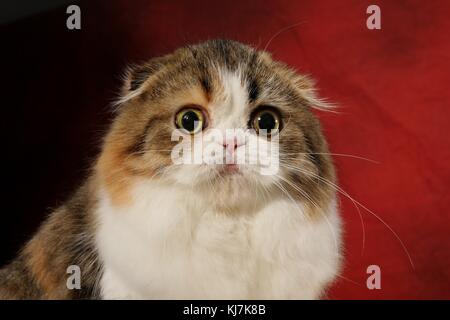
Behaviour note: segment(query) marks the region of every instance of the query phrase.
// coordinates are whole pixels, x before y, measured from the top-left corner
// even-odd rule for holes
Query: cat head
[[[311,109],[327,107],[316,96],[312,81],[271,58],[269,54],[234,41],[214,40],[178,49],[173,53],[130,68],[126,75],[121,97],[117,104],[117,115],[107,136],[97,166],[100,179],[117,204],[130,201],[128,191],[135,181],[156,181],[188,190],[193,190],[219,207],[231,210],[241,205],[265,200],[268,196],[288,196],[310,205],[324,201],[332,195],[329,183],[334,181],[333,167],[319,123]]]

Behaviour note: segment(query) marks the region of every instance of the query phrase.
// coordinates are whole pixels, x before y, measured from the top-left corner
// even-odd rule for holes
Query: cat
[[[324,297],[326,290],[339,273],[341,264],[341,224],[335,190],[336,177],[334,168],[320,124],[312,109],[328,107],[316,96],[313,82],[307,77],[298,74],[282,63],[273,60],[270,54],[232,40],[211,40],[181,48],[172,53],[129,68],[115,112],[115,117],[103,142],[101,151],[84,183],[66,203],[52,213],[15,259],[0,271],[0,299],[316,299]],[[269,160],[277,160],[278,166],[274,172],[262,175],[260,163],[237,163],[235,156],[239,150],[246,155],[252,152],[248,147],[251,141],[268,142],[277,141],[278,152],[268,155]],[[174,148],[181,146],[185,155],[212,147],[232,156],[232,162],[216,163],[206,156],[200,163],[174,163]],[[81,288],[69,288],[67,268],[76,265],[81,272]],[[223,140],[207,139],[213,132],[223,133],[229,129],[241,129],[245,137],[223,135]],[[178,132],[186,140],[173,139],[173,132]],[[267,130],[271,134],[263,136],[257,133]]]

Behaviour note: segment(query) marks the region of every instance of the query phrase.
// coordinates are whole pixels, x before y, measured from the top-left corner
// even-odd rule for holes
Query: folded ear
[[[123,85],[121,90],[121,94],[119,98],[114,104],[115,107],[117,107],[131,99],[141,94],[146,86],[146,84],[150,82],[152,78],[156,77],[159,72],[163,70],[167,62],[168,58],[166,55],[165,57],[161,57],[155,58],[147,62],[140,64],[132,65],[127,68],[124,73],[123,80]]]
[[[309,77],[304,75],[297,75],[295,80],[296,84],[296,87],[302,96],[305,100],[309,107],[320,110],[325,111],[329,111],[333,112],[336,107],[335,105],[329,103],[325,100],[317,96],[317,90],[315,86],[315,81]]]
[[[129,67],[126,71],[125,76],[124,86],[123,88],[124,94],[129,94],[127,93],[133,92],[141,88],[148,79],[159,71],[163,69],[167,59],[166,57],[159,57],[151,60],[145,63],[138,65],[133,65]]]
[[[157,66],[149,63],[147,63],[138,66],[130,67],[127,73],[125,84],[125,89],[128,91],[134,91],[138,89],[150,76],[152,74],[158,70]]]
[[[264,60],[268,63],[276,66],[280,73],[289,78],[294,84],[295,89],[303,99],[304,102],[308,107],[324,111],[335,112],[336,106],[327,102],[325,99],[320,98],[317,94],[316,83],[313,79],[306,75],[300,74],[295,70],[289,67],[282,63],[273,60],[271,56],[268,52],[264,51],[259,51],[260,59]]]

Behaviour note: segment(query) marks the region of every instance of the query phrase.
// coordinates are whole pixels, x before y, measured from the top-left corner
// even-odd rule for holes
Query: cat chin
[[[251,215],[259,210],[264,206],[265,200],[255,198],[254,193],[248,188],[243,188],[239,190],[232,193],[224,194],[219,196],[215,196],[210,197],[210,204],[213,209],[218,212],[229,213],[233,214],[246,215]]]
[[[208,191],[216,192],[218,188],[230,191],[233,189],[241,190],[243,188],[248,187],[253,190],[257,184],[262,186],[260,187],[266,187],[273,182],[273,178],[270,176],[263,176],[258,168],[252,168],[241,165],[217,165],[215,166],[199,166],[194,168],[190,167],[177,170],[171,174],[172,181],[176,184],[187,187],[204,188]]]
[[[242,174],[227,174],[217,179],[213,185],[205,185],[200,189],[204,199],[210,203],[217,211],[232,213],[241,213],[250,214],[259,210],[266,203],[271,199],[272,195],[266,191],[270,189],[270,185],[265,185],[256,178],[250,178]]]

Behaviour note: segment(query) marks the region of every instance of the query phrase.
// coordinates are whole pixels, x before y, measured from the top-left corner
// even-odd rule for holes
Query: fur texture
[[[265,53],[233,41],[216,40],[180,49],[171,54],[130,69],[127,74],[122,96],[117,105],[117,115],[104,141],[102,151],[87,182],[67,204],[53,213],[15,261],[0,272],[0,298],[47,298],[168,299],[172,298],[217,299],[312,299],[319,298],[338,273],[340,265],[340,223],[335,196],[335,176],[332,161],[318,121],[310,109],[326,107],[315,95],[312,81],[297,74]],[[279,148],[279,171],[272,175],[260,175],[261,165],[246,163],[231,172],[223,165],[210,163],[207,157],[201,164],[174,164],[170,155],[178,142],[170,139],[177,125],[174,120],[181,109],[194,106],[206,117],[202,138],[182,142],[188,153],[206,149],[219,142],[209,137],[215,132],[224,132],[228,129],[243,129],[247,135],[234,147],[251,157],[250,142],[267,140],[251,133],[252,115],[262,108],[270,108],[280,117]],[[65,269],[74,263],[82,269],[82,290],[67,290]],[[228,146],[225,140],[218,145]]]

